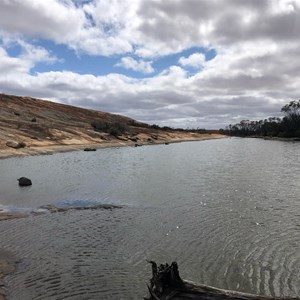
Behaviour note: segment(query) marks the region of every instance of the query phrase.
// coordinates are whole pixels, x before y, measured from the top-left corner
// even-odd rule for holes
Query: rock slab
[[[6,142],[6,146],[16,149],[18,149],[22,147],[20,143],[16,141],[10,140]]]
[[[19,183],[19,186],[28,186],[32,185],[32,181],[28,178],[24,177],[22,177],[18,179]]]

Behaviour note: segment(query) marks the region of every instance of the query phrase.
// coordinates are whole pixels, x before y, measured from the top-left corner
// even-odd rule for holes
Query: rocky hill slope
[[[144,144],[166,143],[178,141],[195,140],[220,137],[220,135],[214,134],[206,134],[190,133],[178,131],[167,131],[153,128],[145,123],[138,122],[128,117],[51,102],[27,97],[21,97],[3,94],[0,94],[0,158],[18,155],[35,154],[80,149],[88,145],[96,147],[111,146],[134,145],[136,146]]]

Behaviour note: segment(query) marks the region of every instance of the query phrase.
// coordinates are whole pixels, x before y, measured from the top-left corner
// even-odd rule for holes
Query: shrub
[[[118,136],[122,134],[123,133],[116,128],[113,127],[109,129],[108,132],[110,135],[114,136]]]
[[[111,135],[115,136],[119,136],[120,135],[126,131],[126,127],[121,123],[119,122],[115,122],[111,123],[100,121],[93,121],[92,120],[91,125],[94,129],[94,130],[108,133]]]
[[[25,148],[26,147],[26,143],[22,141],[23,142],[19,142],[19,148]]]
[[[134,120],[130,120],[128,123],[129,126],[131,126],[144,128],[148,128],[151,126],[145,123],[139,122],[138,122]]]
[[[154,125],[150,125],[150,128],[158,130],[160,129],[160,126],[156,124],[152,124]]]

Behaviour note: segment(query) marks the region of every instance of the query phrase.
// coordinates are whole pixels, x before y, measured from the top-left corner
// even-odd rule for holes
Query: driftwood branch
[[[152,277],[148,286],[149,296],[143,299],[150,300],[215,300],[262,300],[300,300],[300,298],[280,298],[264,296],[255,295],[233,291],[220,289],[183,280],[180,277],[177,263],[173,262],[171,265],[165,264],[158,265],[153,261],[148,261],[152,266]]]

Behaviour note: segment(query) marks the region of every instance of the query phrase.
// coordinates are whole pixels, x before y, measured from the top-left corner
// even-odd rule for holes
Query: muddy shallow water
[[[145,259],[151,259],[161,262],[177,260],[183,278],[223,288],[261,294],[281,296],[300,296],[300,182],[297,175],[300,169],[300,143],[294,143],[253,139],[225,139],[219,140],[133,148],[104,149],[91,153],[83,152],[63,153],[47,156],[17,158],[0,161],[0,208],[33,209],[49,203],[62,206],[87,204],[92,203],[122,205],[121,209],[105,210],[76,210],[0,222],[0,242],[2,250],[12,251],[21,260],[15,273],[6,278],[10,299],[140,299],[147,292],[146,284],[152,272]],[[32,178],[33,184],[30,188],[19,188],[16,181],[21,176]]]

